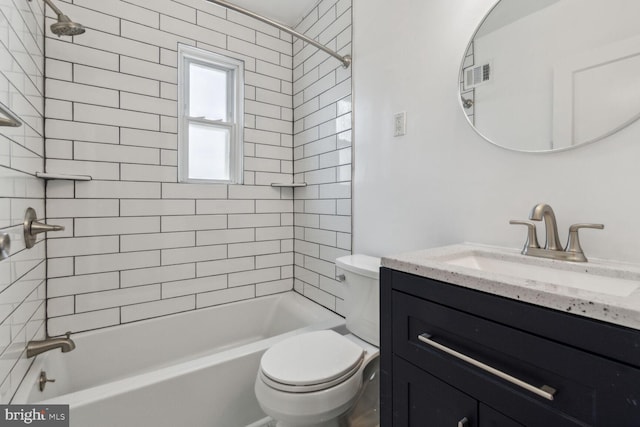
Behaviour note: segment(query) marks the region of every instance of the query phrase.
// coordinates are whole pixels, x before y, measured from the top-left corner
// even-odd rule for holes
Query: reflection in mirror
[[[460,80],[460,102],[471,125],[487,140],[503,147],[523,151],[539,151],[560,150],[599,140],[637,121],[640,116],[640,6],[640,0],[500,0],[490,12],[478,29],[470,43],[461,67]]]

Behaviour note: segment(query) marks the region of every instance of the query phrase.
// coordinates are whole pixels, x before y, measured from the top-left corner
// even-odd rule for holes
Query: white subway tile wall
[[[291,181],[293,170],[293,108],[292,37],[205,1],[92,0],[58,1],[65,12],[88,27],[86,34],[72,38],[59,38],[47,32],[46,124],[47,172],[93,175],[93,182],[62,181],[49,184],[46,204],[50,221],[67,225],[65,234],[51,234],[48,239],[48,331],[51,335],[97,329],[293,289],[294,240],[294,205],[292,189],[271,188],[271,182]],[[189,184],[177,183],[177,43],[195,46],[245,61],[246,76],[245,185]]]
[[[332,58],[276,30],[206,2],[174,1],[157,2],[78,0],[63,6],[89,29],[85,35],[68,40],[47,36],[47,78],[44,82],[43,5],[37,2],[9,3],[0,10],[7,31],[0,35],[3,62],[0,71],[0,96],[25,122],[24,127],[0,131],[0,230],[12,236],[12,257],[0,262],[0,403],[8,403],[31,363],[23,354],[27,341],[45,337],[45,277],[48,273],[48,328],[51,335],[106,327],[292,289],[341,314],[344,288],[335,279],[334,259],[351,251],[351,74]],[[246,72],[245,186],[177,184],[177,43],[193,45],[244,60]],[[324,0],[297,27],[343,54],[351,52],[351,1]],[[44,183],[33,175],[44,168],[45,128],[48,172],[93,175],[94,182],[48,182],[46,208],[49,221],[67,226],[64,232],[48,236],[48,261],[45,270],[45,244],[41,236],[33,249],[26,251],[20,228],[27,205],[45,214]],[[291,180],[291,175],[310,186],[297,190],[270,188],[270,182]],[[44,86],[48,94],[43,114]]]
[[[294,43],[293,70],[294,79],[293,86],[294,128],[293,151],[295,181],[308,183],[308,187],[295,189],[294,204],[295,290],[318,303],[344,315],[343,308],[344,289],[342,284],[335,280],[336,275],[335,258],[350,254],[351,250],[351,81],[351,68],[345,69],[336,59],[297,39]],[[323,0],[303,19],[296,29],[317,40],[343,55],[351,54],[352,19],[351,0]]]
[[[27,206],[33,207],[43,219],[45,214],[45,182],[35,177],[36,172],[43,171],[44,161],[44,78],[44,39],[43,35],[44,21],[43,2],[4,1],[0,6],[0,100],[25,123],[19,128],[0,127],[0,233],[9,235],[11,239],[10,257],[0,261],[0,405],[9,402],[30,366],[33,359],[27,359],[25,353],[26,344],[29,340],[45,338],[45,289],[46,269],[44,240],[41,235],[32,249],[25,249],[22,224]],[[70,112],[70,103],[55,103],[58,115],[66,117]],[[57,309],[64,310],[68,305],[63,300]]]

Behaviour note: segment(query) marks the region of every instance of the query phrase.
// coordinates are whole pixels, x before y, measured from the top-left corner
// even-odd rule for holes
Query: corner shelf
[[[274,187],[290,187],[294,188],[299,187],[306,187],[308,183],[304,182],[302,183],[271,183],[271,186]]]
[[[44,179],[54,180],[63,180],[86,181],[91,181],[92,177],[88,175],[80,175],[62,174],[54,173],[36,172],[36,177]]]

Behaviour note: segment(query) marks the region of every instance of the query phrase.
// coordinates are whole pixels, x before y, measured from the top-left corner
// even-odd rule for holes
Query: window
[[[181,182],[201,182],[242,183],[243,171],[243,101],[244,97],[243,62],[193,47],[180,45],[178,53],[179,57],[179,178]]]

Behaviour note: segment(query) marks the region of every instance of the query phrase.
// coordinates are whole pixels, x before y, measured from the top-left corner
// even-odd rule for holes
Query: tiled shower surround
[[[7,234],[11,237],[10,258],[0,261],[0,403],[8,403],[31,364],[25,356],[26,343],[33,339],[45,338],[45,284],[46,268],[44,239],[40,236],[35,246],[29,250],[25,248],[22,225],[26,209],[31,206],[43,217],[45,206],[45,185],[43,181],[35,177],[35,173],[43,170],[44,146],[43,130],[44,114],[44,68],[43,7],[42,3],[17,0],[2,0],[0,4],[0,98],[24,123],[20,128],[0,127],[0,233]]]
[[[309,185],[304,188],[296,188],[294,205],[295,215],[295,289],[311,299],[343,315],[343,286],[335,280],[334,258],[349,254],[351,249],[351,149],[352,145],[351,68],[346,69],[335,59],[297,39],[293,44],[294,54],[293,84],[294,128],[294,169],[296,182],[305,182]],[[351,0],[321,1],[295,29],[311,37],[317,38],[320,42],[343,55],[351,54]]]
[[[66,226],[65,232],[49,233],[47,244],[48,268],[48,332],[52,335],[96,329],[293,289],[340,313],[342,290],[335,278],[334,258],[350,251],[350,180],[351,136],[350,70],[343,69],[338,61],[265,24],[201,0],[76,0],[59,4],[68,15],[89,28],[85,34],[70,39],[46,35],[46,172],[91,175],[92,182],[53,180],[47,182],[47,221]],[[244,185],[188,184],[177,183],[177,43],[192,45],[245,61],[245,164]],[[345,54],[351,50],[351,2],[324,0],[301,23],[297,28]],[[310,183],[305,189],[274,188],[269,184],[294,180]]]

